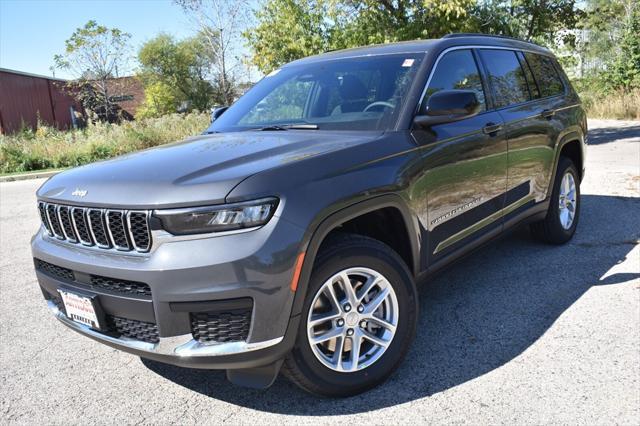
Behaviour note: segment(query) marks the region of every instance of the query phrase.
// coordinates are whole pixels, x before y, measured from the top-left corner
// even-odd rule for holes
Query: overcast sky
[[[52,76],[50,68],[53,64],[53,56],[64,51],[64,42],[76,29],[92,19],[110,28],[116,27],[132,35],[132,44],[135,50],[145,41],[164,31],[180,38],[192,35],[196,31],[180,8],[168,0],[0,0],[0,67],[31,73]],[[56,70],[56,77],[65,78],[73,78],[62,70]]]

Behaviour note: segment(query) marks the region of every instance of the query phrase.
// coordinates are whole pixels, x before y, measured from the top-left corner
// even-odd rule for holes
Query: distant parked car
[[[200,137],[60,173],[43,184],[37,193],[42,225],[31,243],[39,284],[53,314],[67,326],[104,344],[147,358],[186,367],[225,369],[231,382],[257,387],[269,387],[282,369],[290,379],[311,393],[333,396],[354,395],[380,384],[397,368],[411,345],[418,323],[417,283],[516,225],[530,224],[534,236],[557,245],[572,238],[580,215],[580,183],[584,175],[586,121],[580,100],[551,52],[528,42],[493,36],[455,35],[436,40],[407,42],[333,52],[292,62],[268,75],[227,110],[216,110],[210,128]]]

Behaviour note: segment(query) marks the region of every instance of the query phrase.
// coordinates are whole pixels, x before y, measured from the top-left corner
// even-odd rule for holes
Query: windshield
[[[288,128],[331,130],[387,130],[394,126],[407,92],[422,58],[423,54],[395,54],[341,59],[312,63],[286,66],[266,76],[213,123],[208,130],[217,132],[259,129],[270,130]]]

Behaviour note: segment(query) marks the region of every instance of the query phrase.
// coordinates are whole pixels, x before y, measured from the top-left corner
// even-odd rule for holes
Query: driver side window
[[[479,101],[481,105],[480,111],[486,110],[486,101],[481,79],[475,59],[471,51],[465,49],[452,51],[444,55],[438,63],[432,77],[426,92],[423,102],[423,107],[431,95],[441,90],[472,90],[476,92]]]

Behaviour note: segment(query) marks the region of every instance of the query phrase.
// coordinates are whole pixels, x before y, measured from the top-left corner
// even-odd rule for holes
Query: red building
[[[57,79],[0,68],[0,133],[11,133],[19,130],[23,127],[36,128],[38,117],[43,122],[61,129],[71,128],[72,124],[72,108],[76,111],[82,111],[81,107],[67,92],[65,88],[65,80]]]
[[[67,80],[59,79],[0,68],[0,133],[6,134],[18,131],[24,127],[36,128],[38,120],[50,126],[54,126],[60,129],[67,129],[73,127],[72,113],[83,111],[82,105],[71,96],[67,87]],[[134,77],[121,77],[109,81],[110,100],[118,104],[127,117],[134,117],[137,109],[144,99],[144,91],[140,82]]]

